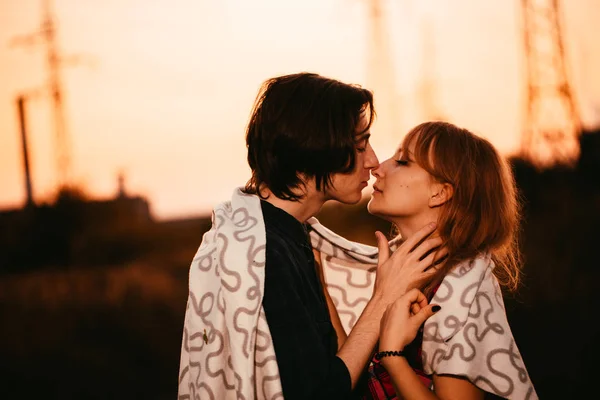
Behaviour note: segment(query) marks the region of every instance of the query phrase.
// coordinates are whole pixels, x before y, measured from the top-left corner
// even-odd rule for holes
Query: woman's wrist
[[[384,368],[389,369],[389,368],[407,361],[404,354],[404,350],[388,351],[382,351],[378,352],[375,356],[379,361]],[[379,358],[376,356],[379,355]],[[388,354],[390,355],[383,355]]]
[[[378,352],[387,351],[404,351],[405,347],[405,345],[401,344],[396,341],[394,341],[388,342],[388,341],[384,339],[385,340],[380,340],[378,343],[377,350]],[[389,332],[385,332],[386,334],[385,336],[393,336],[387,334]]]
[[[382,350],[380,349],[374,356],[376,360],[381,360],[386,357],[404,357],[404,353],[403,349],[393,350]]]

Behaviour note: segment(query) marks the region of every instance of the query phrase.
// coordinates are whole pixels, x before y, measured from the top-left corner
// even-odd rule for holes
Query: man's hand
[[[406,241],[390,257],[390,251],[388,243],[384,235],[379,232],[376,233],[378,241],[379,258],[375,281],[373,294],[337,355],[345,364],[350,372],[352,387],[355,386],[374,350],[380,334],[381,320],[386,308],[412,288],[420,288],[427,283],[436,273],[435,267],[429,267],[446,255],[446,251],[442,250],[435,251],[442,243],[441,238],[431,238],[423,240],[435,230],[435,224],[430,224],[419,231]],[[394,326],[396,317],[385,325]],[[416,304],[415,309],[420,303],[413,300],[412,304]],[[390,313],[390,318],[397,313]],[[410,296],[403,299],[407,302]]]
[[[374,288],[373,297],[381,301],[383,306],[387,306],[413,288],[422,289],[433,277],[437,271],[435,263],[447,255],[447,249],[433,250],[440,247],[442,243],[442,239],[438,237],[426,239],[435,229],[435,223],[431,223],[421,229],[406,241],[390,256],[390,249],[386,238],[380,231],[376,232],[379,251],[379,257]]]

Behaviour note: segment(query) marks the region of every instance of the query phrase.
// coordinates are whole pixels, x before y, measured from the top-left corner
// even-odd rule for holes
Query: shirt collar
[[[296,218],[282,209],[277,207],[270,203],[261,199],[261,205],[265,219],[269,219],[269,224],[273,226],[287,236],[296,241],[305,242],[308,240],[308,234],[306,225],[297,220]]]

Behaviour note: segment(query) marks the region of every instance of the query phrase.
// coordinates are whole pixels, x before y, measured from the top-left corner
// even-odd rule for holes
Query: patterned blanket
[[[184,325],[179,378],[179,399],[208,399],[212,400],[233,399],[282,399],[280,378],[271,337],[262,306],[264,283],[265,249],[265,230],[259,197],[244,194],[238,188],[230,201],[219,205],[213,211],[211,229],[204,234],[202,242],[191,264],[189,274],[189,293]]]
[[[262,306],[265,258],[265,230],[259,198],[236,189],[230,201],[221,204],[213,210],[211,229],[206,233],[189,269],[189,293],[184,324],[179,379],[179,399],[283,399],[277,363],[271,337]],[[445,278],[433,301],[442,305],[442,310],[425,323],[423,344],[424,364],[427,373],[450,373],[467,376],[474,383],[483,389],[511,399],[533,399],[537,398],[513,339],[505,314],[501,294],[491,271],[493,264],[484,257],[458,267]],[[321,225],[314,217],[308,221],[312,246],[320,251],[327,288],[336,306],[346,333],[354,326],[372,293],[377,259],[377,248],[349,241]],[[392,241],[390,245],[393,251],[398,242]]]
[[[495,265],[489,256],[481,255],[475,259],[459,264],[444,278],[432,299],[432,303],[442,305],[441,310],[425,322],[422,347],[423,369],[426,374],[452,374],[466,377],[475,385],[486,391],[508,399],[523,399],[532,400],[538,398],[521,357],[508,323],[500,287],[492,271]],[[311,219],[311,240],[314,247],[320,249],[327,289],[338,311],[345,331],[349,333],[368,301],[373,289],[377,256],[377,248],[351,242],[337,235],[318,223],[315,219]],[[398,242],[390,242],[393,250]]]

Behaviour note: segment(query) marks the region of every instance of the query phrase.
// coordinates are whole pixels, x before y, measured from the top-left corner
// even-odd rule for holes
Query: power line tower
[[[57,42],[57,27],[52,8],[51,0],[43,0],[42,7],[42,20],[39,31],[14,38],[12,43],[16,45],[35,45],[42,41],[46,51],[46,66],[48,73],[47,87],[51,99],[52,109],[54,142],[55,148],[56,175],[58,190],[70,187],[71,183],[71,144],[66,121],[64,105],[64,97],[60,72],[62,64],[67,61],[77,61],[74,57],[66,58],[60,53]]]
[[[524,18],[524,37],[527,66],[527,103],[525,123],[521,146],[522,155],[541,168],[557,164],[571,165],[577,160],[579,153],[580,118],[576,107],[572,90],[566,73],[565,57],[560,20],[559,0],[521,0]]]
[[[367,83],[374,91],[376,108],[378,112],[377,123],[378,134],[374,136],[375,140],[384,139],[385,148],[393,149],[398,144],[400,136],[399,127],[399,106],[393,61],[391,57],[392,51],[389,41],[390,35],[387,28],[382,0],[368,0],[368,39]]]

